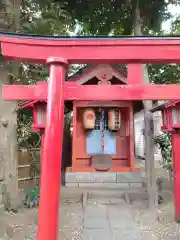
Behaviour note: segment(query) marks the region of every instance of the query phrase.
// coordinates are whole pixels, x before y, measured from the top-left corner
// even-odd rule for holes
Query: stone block
[[[90,188],[99,188],[110,189],[114,189],[129,188],[129,184],[127,183],[79,183],[79,187]]]
[[[84,222],[84,228],[87,229],[109,229],[109,223],[107,218],[90,217],[86,217],[85,215]]]
[[[101,207],[97,205],[91,204],[93,205],[88,205],[85,210],[85,217],[89,218],[91,217],[95,218],[93,217],[102,218],[106,218],[107,212],[106,208],[105,207]]]
[[[120,172],[122,173],[117,173],[117,182],[119,183],[123,182],[121,183],[126,182],[124,183],[129,182],[127,183],[134,182],[138,183],[142,182],[142,177],[140,172]]]
[[[131,229],[129,230],[134,231],[137,227],[132,217],[129,216],[129,214],[125,215],[124,213],[123,217],[113,217],[109,218],[110,228],[111,229],[118,229],[122,230]]]
[[[129,183],[122,182],[118,182],[120,183],[117,183],[119,189],[123,189],[122,188],[124,189],[129,188]]]
[[[78,187],[78,183],[74,183],[68,182],[64,185],[67,187]]]
[[[110,229],[84,229],[83,232],[83,239],[81,240],[98,240],[102,239],[105,240],[109,240],[113,239],[111,237],[111,233]]]
[[[78,182],[77,179],[77,173],[66,172],[65,175],[65,181],[66,185],[68,183],[74,183]]]
[[[121,219],[125,217],[125,218],[129,217],[131,219],[132,217],[130,212],[125,202],[124,204],[116,205],[117,206],[112,206],[112,205],[108,207],[107,212],[108,217],[109,219],[114,218],[116,219],[121,218]]]
[[[116,182],[116,173],[108,173],[110,172],[102,173],[94,172],[90,173],[86,172],[82,173],[83,172],[74,173],[70,172],[72,173],[67,172],[65,177],[65,181],[66,183],[69,182],[87,183],[111,183]]]
[[[109,195],[108,197],[105,197],[101,195],[98,196],[98,199],[96,196],[88,199],[88,204],[93,204],[95,201],[97,204],[104,205],[108,205],[112,204],[110,205],[114,204],[112,205],[117,204],[115,205],[120,204],[121,204],[121,202],[122,198],[121,200],[118,195],[116,198],[112,198],[110,194]]]
[[[138,183],[132,182],[134,183],[130,183],[130,188],[142,188],[143,186],[143,184],[142,183]]]

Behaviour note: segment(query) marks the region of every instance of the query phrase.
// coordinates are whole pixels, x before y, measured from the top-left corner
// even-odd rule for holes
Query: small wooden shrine
[[[72,124],[73,128],[72,153],[72,164],[71,172],[91,172],[98,171],[121,172],[121,171],[126,172],[135,170],[134,165],[134,140],[133,117],[133,103],[130,101],[72,101],[71,107],[73,119]],[[75,74],[66,80],[77,85],[127,85],[127,77],[122,67],[101,64],[94,66],[82,68]],[[20,108],[30,108],[33,112],[33,130],[41,130],[42,133],[45,129],[45,120],[47,104],[47,101],[42,101],[34,100],[19,105]],[[49,84],[45,82],[38,82],[37,85]]]

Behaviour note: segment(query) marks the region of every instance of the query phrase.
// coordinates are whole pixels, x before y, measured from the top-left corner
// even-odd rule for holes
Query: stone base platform
[[[144,174],[140,172],[122,172],[118,173],[114,172],[90,172],[92,173],[84,172],[78,172],[74,173],[70,172],[66,172],[65,177],[65,186],[68,187],[81,187],[83,188],[88,187],[92,188],[90,187],[96,188],[94,187],[101,188],[127,188],[136,187],[134,188],[142,187]]]

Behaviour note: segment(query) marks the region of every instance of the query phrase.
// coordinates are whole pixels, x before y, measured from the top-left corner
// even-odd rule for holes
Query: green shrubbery
[[[155,144],[160,148],[163,162],[161,163],[163,163],[163,167],[172,172],[173,171],[172,162],[172,149],[171,138],[171,134],[167,133],[163,133],[156,135],[155,140]]]

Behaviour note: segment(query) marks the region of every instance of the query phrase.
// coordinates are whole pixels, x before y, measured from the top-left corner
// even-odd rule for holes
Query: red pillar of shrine
[[[180,133],[173,132],[172,135],[172,152],[173,160],[174,178],[174,198],[175,220],[179,222],[180,222]]]
[[[38,229],[37,240],[57,240],[58,232],[58,215],[59,211],[61,175],[61,167],[62,145],[63,138],[64,116],[64,96],[63,96],[66,67],[68,63],[65,59],[59,58],[51,58],[46,61],[50,68],[48,92],[47,112],[46,121],[46,126],[44,140],[44,147],[42,163],[41,172],[40,195],[39,218],[38,225]]]

